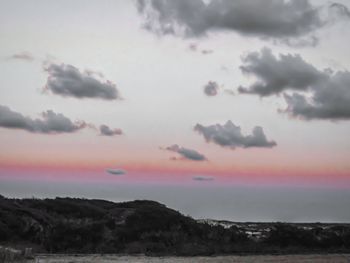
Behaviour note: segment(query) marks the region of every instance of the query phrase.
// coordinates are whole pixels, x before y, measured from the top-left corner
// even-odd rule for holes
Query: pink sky
[[[255,94],[239,94],[238,86],[250,87],[259,78],[258,74],[247,76],[241,70],[244,54],[269,50],[278,62],[281,54],[297,57],[323,74],[324,68],[349,73],[350,65],[348,46],[350,37],[348,20],[335,22],[307,35],[320,39],[318,46],[292,46],[270,36],[264,37],[228,30],[210,32],[205,36],[188,38],[175,35],[157,36],[142,27],[143,19],[137,11],[134,1],[68,1],[25,3],[13,0],[0,2],[0,31],[2,47],[0,51],[0,108],[0,180],[17,180],[88,181],[144,183],[153,182],[168,184],[197,184],[202,182],[192,180],[194,176],[204,176],[215,179],[204,183],[210,184],[266,186],[298,186],[350,188],[350,127],[349,116],[342,119],[315,119],[307,120],[280,112],[287,106],[282,93],[261,98]],[[91,75],[100,88],[117,88],[119,98],[82,97],[56,93],[48,88],[51,80],[55,80],[55,76],[49,69],[50,65],[64,71],[73,68],[91,84]],[[261,127],[268,141],[275,141],[277,145],[271,146],[248,147],[239,145],[234,149],[207,139],[193,128],[198,124],[208,127],[217,124],[223,127],[228,120],[241,128],[241,137],[246,139],[252,136],[252,130],[257,126]],[[49,110],[61,114],[72,122],[73,130],[53,130],[53,135],[45,129],[48,124],[42,121],[42,113]],[[163,150],[175,144],[204,156],[208,159],[203,161],[184,159],[178,152]],[[101,136],[98,129],[102,124],[114,129],[122,129],[123,135]],[[216,82],[218,89],[216,96],[208,96],[203,92],[205,84]],[[107,168],[122,169],[128,172],[122,176],[114,176],[105,172]],[[74,130],[75,121],[85,121],[87,128]],[[19,129],[11,121],[19,115],[24,117]],[[309,2],[318,7],[328,4],[326,0]],[[295,92],[286,87],[286,95]],[[311,96],[312,92],[308,89],[305,96]],[[211,50],[206,55],[202,50]],[[346,84],[342,90],[348,91]]]

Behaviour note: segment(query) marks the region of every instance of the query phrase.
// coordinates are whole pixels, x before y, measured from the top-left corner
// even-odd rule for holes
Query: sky
[[[350,13],[348,0],[333,2],[322,0],[244,0],[156,0],[122,1],[96,0],[56,1],[36,0],[32,1],[0,0],[0,194],[12,197],[38,197],[72,196],[115,200],[154,199],[197,218],[222,218],[241,221],[350,221],[350,208],[347,202],[350,192],[350,58],[348,53]]]

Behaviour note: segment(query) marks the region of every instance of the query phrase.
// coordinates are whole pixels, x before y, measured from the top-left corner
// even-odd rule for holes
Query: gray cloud
[[[241,68],[242,72],[256,77],[258,80],[247,88],[243,87],[239,87],[238,92],[258,95],[262,97],[283,93],[285,100],[288,105],[286,109],[279,111],[287,113],[294,117],[305,119],[334,119],[332,120],[350,119],[350,71],[340,71],[334,72],[331,68],[321,71],[310,64],[304,61],[300,55],[279,55],[279,57],[274,56],[270,49],[264,49],[260,52],[253,52],[248,54],[243,60],[244,64]],[[285,94],[289,91],[293,91],[293,94]]]
[[[204,55],[212,54],[214,51],[210,49],[204,49],[200,51],[202,52],[201,53]]]
[[[106,125],[102,124],[104,125],[101,125],[99,129],[100,131],[100,135],[105,136],[109,136],[122,135],[123,133],[121,129],[112,129]]]
[[[311,96],[295,93],[291,95],[285,94],[284,96],[288,106],[284,111],[292,116],[304,119],[318,119],[341,120],[350,119],[350,72],[345,71],[343,72],[337,72],[329,76],[324,80],[319,82],[313,89]]]
[[[193,175],[192,180],[197,181],[213,181],[214,179],[214,177],[210,176],[194,176]]]
[[[117,176],[125,175],[127,172],[125,170],[121,169],[106,169],[106,172],[113,175],[119,175]]]
[[[8,58],[12,59],[21,60],[28,61],[32,61],[34,60],[34,56],[31,53],[27,52],[22,52],[14,54]]]
[[[218,94],[219,86],[215,81],[209,81],[204,87],[204,93],[208,96],[216,96]]]
[[[241,93],[245,93],[256,94],[260,96],[267,96],[280,93],[288,89],[301,91],[306,90],[316,83],[320,81],[320,79],[324,78],[324,72],[321,72],[313,66],[302,59],[300,55],[282,54],[277,57],[273,55],[270,49],[265,48],[258,52],[251,52],[242,59],[243,64],[240,68],[243,73],[255,76],[258,80],[249,87],[239,87],[238,91]]]
[[[231,30],[246,35],[251,35],[263,38],[276,38],[283,39],[304,36],[313,32],[324,25],[324,21],[321,19],[319,9],[315,7],[307,0],[292,0],[288,1],[282,0],[212,0],[207,4],[202,0],[138,0],[138,10],[144,16],[145,22],[144,27],[149,30],[158,34],[168,34],[190,36],[201,36],[211,31],[220,30]]]
[[[237,147],[245,148],[258,147],[271,148],[277,145],[275,141],[268,141],[265,135],[262,127],[256,126],[252,131],[252,135],[243,135],[239,126],[237,126],[230,121],[228,121],[223,125],[218,124],[214,125],[204,126],[198,123],[194,128],[194,130],[201,134],[207,142],[214,142],[214,143],[224,147],[228,147],[234,149]]]
[[[12,111],[11,109],[5,106],[0,105],[0,127],[11,129],[19,129],[24,130],[35,133],[55,134],[60,133],[71,133],[86,127],[86,122],[73,122],[62,114],[53,112],[52,109],[42,113],[42,119],[33,119],[29,117],[25,117],[20,113]]]
[[[338,17],[343,17],[349,19],[350,17],[350,11],[348,7],[340,3],[333,3],[330,5],[330,9],[332,13],[333,11],[336,18]]]
[[[207,160],[205,156],[202,154],[194,150],[178,146],[179,145],[175,144],[174,145],[164,148],[169,151],[175,152],[179,154],[184,158],[189,160],[198,161],[203,161]]]
[[[120,99],[121,96],[115,84],[110,81],[101,80],[101,74],[96,74],[95,72],[91,71],[80,72],[77,68],[71,65],[65,64],[49,64],[45,69],[49,74],[46,85],[43,91],[49,91],[55,94],[60,95],[65,97],[86,98],[97,98],[101,99],[110,100]]]
[[[191,43],[188,47],[190,51],[195,52],[199,51],[199,48],[197,43]],[[211,49],[201,49],[200,52],[201,54],[206,55],[212,54],[215,51]]]

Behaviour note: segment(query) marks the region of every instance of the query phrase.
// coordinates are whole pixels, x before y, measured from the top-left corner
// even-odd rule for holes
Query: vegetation
[[[195,220],[154,201],[137,201],[117,203],[101,200],[93,200],[69,198],[43,199],[10,199],[0,196],[0,242],[3,246],[23,243],[30,244],[34,249],[52,253],[141,253],[149,255],[203,255],[248,253],[332,252],[350,252],[350,227],[346,225],[341,225],[328,228],[323,228],[316,225],[306,230],[291,224],[271,223],[270,230],[267,235],[259,239],[248,238],[245,232],[235,226],[228,228],[220,226],[214,226],[204,223],[199,223]]]

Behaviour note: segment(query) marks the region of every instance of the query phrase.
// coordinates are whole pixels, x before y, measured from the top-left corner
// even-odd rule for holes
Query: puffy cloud
[[[43,91],[49,91],[55,94],[60,95],[65,97],[86,98],[97,98],[101,99],[110,100],[120,99],[121,97],[120,93],[116,87],[116,85],[110,81],[105,81],[100,78],[102,78],[101,74],[97,74],[92,71],[88,71],[82,72],[74,66],[66,64],[49,64],[45,69],[49,74],[46,85]]]
[[[55,134],[60,133],[71,133],[86,127],[86,122],[73,122],[62,114],[53,112],[52,109],[42,113],[42,119],[33,119],[29,117],[25,117],[20,113],[13,111],[9,108],[5,106],[0,105],[0,127],[11,129],[20,129],[35,133]]]
[[[191,180],[198,181],[213,181],[214,179],[214,177],[210,176],[195,176],[191,178],[193,179]]]
[[[106,172],[110,174],[119,176],[124,175],[127,173],[125,170],[121,169],[106,169]]]
[[[318,70],[312,65],[304,61],[300,55],[293,55],[289,54],[285,55],[281,54],[277,57],[273,55],[270,49],[265,48],[258,52],[251,52],[242,59],[244,64],[240,68],[243,73],[255,76],[258,80],[249,87],[239,87],[238,92],[243,93],[256,94],[260,96],[267,96],[280,93],[288,89],[301,91],[306,90],[323,78],[325,73]]]
[[[179,154],[184,158],[189,160],[198,161],[203,161],[207,160],[205,156],[202,154],[194,150],[178,146],[179,145],[175,144],[174,145],[164,148],[169,151],[175,152]]]
[[[208,96],[216,96],[218,94],[219,86],[215,81],[209,81],[204,87],[204,93]]]
[[[8,58],[12,59],[21,60],[28,61],[32,61],[34,60],[34,56],[31,53],[27,52],[22,52],[14,54]]]
[[[213,125],[205,126],[198,124],[194,127],[194,130],[201,134],[207,142],[214,142],[214,143],[224,147],[228,147],[232,149],[239,147],[243,148],[260,147],[271,148],[277,145],[275,141],[268,141],[265,135],[262,127],[256,126],[253,130],[251,135],[243,135],[239,126],[237,126],[230,121],[228,121],[223,125],[217,124]]]
[[[100,135],[105,136],[109,136],[122,135],[123,133],[121,129],[111,129],[109,126],[105,125],[101,125],[100,128]]]
[[[284,111],[292,116],[304,119],[318,119],[341,120],[350,119],[350,72],[345,71],[343,72],[337,72],[327,78],[314,87],[311,96],[295,93],[291,95],[285,94],[284,96],[288,106]]]
[[[249,53],[243,60],[244,64],[241,69],[244,73],[255,76],[258,80],[247,88],[241,87],[238,89],[240,93],[254,94],[263,97],[283,93],[288,107],[280,112],[285,112],[294,117],[305,119],[328,119],[332,120],[350,119],[350,71],[339,71],[335,72],[331,69],[319,70],[309,63],[305,62],[300,55],[280,54],[278,58],[272,54],[271,50],[267,49],[263,49],[262,51]],[[287,94],[288,91],[293,91],[293,94]]]
[[[324,21],[321,19],[319,9],[312,5],[309,0],[243,0],[213,0],[209,1],[199,0],[138,0],[138,10],[144,16],[145,22],[143,27],[158,34],[179,34],[187,36],[200,36],[215,30],[231,30],[246,35],[251,35],[263,38],[275,38],[284,39],[308,35],[324,25]]]

